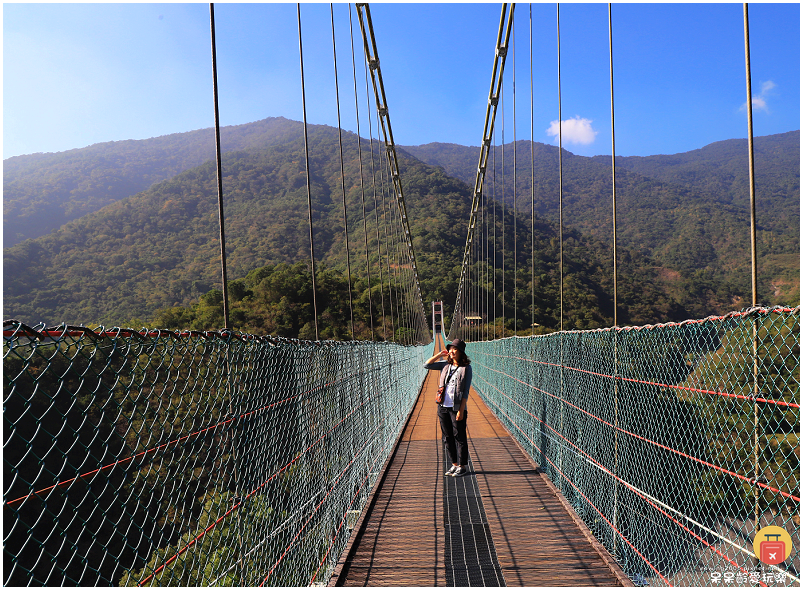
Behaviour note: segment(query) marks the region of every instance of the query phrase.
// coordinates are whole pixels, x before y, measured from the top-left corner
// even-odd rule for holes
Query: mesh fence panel
[[[368,342],[303,342],[233,333],[94,331],[82,328],[32,329],[15,322],[4,323],[4,584],[9,585],[64,585],[299,586],[326,582],[348,539],[350,531],[414,403],[424,376],[422,364],[432,348]]]
[[[800,479],[798,435],[800,431],[800,308],[759,308],[698,321],[644,327],[573,332],[469,344],[475,370],[473,385],[495,414],[551,478],[584,521],[637,585],[797,585],[800,548]],[[789,559],[777,566],[762,564],[752,550],[756,520],[760,529],[773,524],[787,531],[794,546]]]

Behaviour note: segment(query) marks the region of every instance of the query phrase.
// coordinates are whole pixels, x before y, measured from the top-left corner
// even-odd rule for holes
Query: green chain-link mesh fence
[[[233,333],[188,333],[87,330],[83,328],[32,329],[12,321],[4,324],[4,584],[9,585],[281,585],[305,585],[327,581],[348,539],[350,531],[417,396],[424,374],[422,364],[432,349],[371,342],[303,342]]]
[[[637,585],[797,585],[800,562],[800,447],[800,308],[758,308],[722,317],[666,325],[573,332],[471,343],[467,349],[475,368],[474,386],[491,409],[556,484],[594,534],[605,545]],[[788,560],[777,566],[761,564],[752,550],[756,520],[759,528],[781,526],[795,545]]]

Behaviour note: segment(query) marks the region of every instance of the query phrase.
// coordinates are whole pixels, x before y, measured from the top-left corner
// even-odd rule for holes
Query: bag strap
[[[459,368],[460,367],[456,367],[456,369],[452,371],[448,371],[450,372],[445,380],[445,385],[443,386],[447,387],[451,379],[457,372]]]

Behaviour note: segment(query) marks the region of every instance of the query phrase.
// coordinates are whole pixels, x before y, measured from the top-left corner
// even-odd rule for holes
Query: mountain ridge
[[[119,300],[91,303],[92,296],[111,287],[98,285],[78,296],[96,274],[127,272],[122,285],[148,304],[129,303],[124,317],[151,317],[155,309],[190,304],[218,283],[213,272],[215,221],[206,201],[216,203],[213,175],[213,130],[207,129],[143,140],[115,142],[75,150],[10,158],[4,174],[4,199],[4,225],[18,208],[36,220],[36,202],[25,203],[25,194],[62,195],[57,205],[77,216],[49,233],[4,249],[5,315],[22,308],[31,322],[37,309],[54,311],[70,300],[70,320],[91,322],[120,316]],[[632,162],[623,158],[617,173],[621,228],[621,272],[651,281],[673,303],[654,304],[652,318],[641,307],[632,317],[645,321],[721,313],[741,304],[749,292],[748,275],[740,270],[748,255],[748,215],[730,198],[713,199],[709,188],[686,183],[680,163],[663,172],[647,157]],[[223,168],[229,262],[238,278],[265,264],[294,263],[306,256],[297,243],[300,225],[307,223],[301,122],[272,117],[255,123],[223,128]],[[397,146],[405,189],[421,200],[423,214],[439,220],[434,223],[408,209],[419,264],[446,260],[460,265],[475,169],[466,156],[479,148],[435,142],[424,146]],[[609,248],[611,229],[610,180],[604,155],[588,158],[564,152],[566,222],[576,245],[591,242],[594,248]],[[764,302],[800,303],[800,266],[792,255],[800,251],[789,221],[761,228],[760,236],[770,242],[760,257],[760,289],[769,295]],[[312,176],[316,213],[322,219],[338,213],[341,191],[338,160],[338,129],[311,124]],[[535,143],[537,229],[541,221],[556,218],[558,147]],[[778,183],[783,200],[795,195],[794,177],[782,172],[785,162],[794,162],[800,131],[759,140],[760,150],[779,152],[771,166],[780,173],[775,180],[759,181],[761,190]],[[177,266],[168,241],[153,249],[143,238],[148,227],[184,240],[195,240],[191,259],[181,264],[199,273],[193,278],[171,278],[164,268]],[[341,223],[332,218],[314,228],[323,261],[339,265],[343,249]],[[505,186],[487,180],[484,194],[510,204],[509,182],[514,144],[506,144],[489,159],[493,169],[506,161]],[[357,136],[344,132],[348,199],[359,210]],[[524,156],[531,142],[518,141],[518,219],[529,218],[530,200],[525,202]],[[437,283],[429,269],[423,273],[431,294],[445,299],[458,287],[448,276]],[[135,187],[124,184],[137,177],[142,183],[192,163],[192,157],[201,163],[128,195]],[[711,159],[741,146],[724,141],[699,149]],[[352,243],[364,243],[359,215],[347,221]],[[121,255],[94,244],[103,236],[125,252]],[[169,227],[169,221],[197,228],[194,237]],[[601,301],[606,277],[588,287]],[[439,217],[441,205],[456,222],[449,229]],[[607,301],[600,313],[586,325],[600,325],[608,313]],[[198,197],[203,196],[201,222],[187,213],[198,210]],[[87,215],[80,213],[101,203],[103,197],[113,201]],[[542,243],[550,238],[552,225],[543,225]],[[58,261],[60,271],[42,259],[44,253]],[[127,250],[134,242],[140,250],[129,260]],[[360,138],[362,151],[369,154],[369,139]],[[246,208],[263,211],[264,222]],[[633,310],[637,305],[630,297],[624,305]],[[186,154],[179,151],[182,144],[192,145]],[[530,231],[530,218],[519,231]],[[148,144],[143,154],[132,148]],[[159,292],[172,283],[170,295]],[[253,195],[262,195],[257,202],[246,201]],[[51,192],[35,192],[50,185]]]
[[[215,164],[209,161],[143,191],[68,223],[47,235],[25,241],[4,250],[4,315],[28,322],[47,320],[106,323],[150,320],[159,310],[186,308],[219,287],[218,239]],[[299,138],[264,148],[226,152],[222,159],[229,277],[234,283],[266,265],[298,263],[308,259],[308,219],[303,140]],[[425,301],[442,300],[452,309],[469,215],[470,187],[398,149],[408,212]],[[344,249],[338,133],[323,126],[309,126],[309,135],[315,247],[319,263],[344,271]],[[567,322],[576,327],[597,327],[609,323],[609,293],[608,250],[577,233],[568,231],[567,266],[571,274],[567,290],[576,304],[568,303]],[[378,276],[374,200],[362,208],[357,139],[344,136],[345,181],[348,207],[348,229],[356,280],[363,282],[365,272],[363,210],[366,214],[372,276]],[[537,322],[545,326],[555,321],[556,232],[551,224],[536,222],[541,247],[537,249]],[[683,313],[670,298],[657,294],[639,270],[628,268],[630,291],[622,300],[631,321],[665,320]],[[519,306],[526,307],[530,290],[530,224],[521,218],[517,228],[520,243]],[[494,260],[504,255],[507,269],[513,266],[513,216],[506,211],[503,222],[498,210],[494,230],[504,243],[503,252],[491,253]],[[514,305],[512,291],[499,292],[501,272],[498,268],[496,285],[482,284],[481,289],[493,291],[509,309]],[[371,160],[368,149],[362,142],[363,161]],[[640,305],[645,291],[653,308]],[[519,317],[530,326],[529,312],[523,310]],[[380,209],[394,210],[391,198]],[[257,293],[258,284],[248,284],[247,289]],[[186,317],[185,313],[177,311],[171,317]]]

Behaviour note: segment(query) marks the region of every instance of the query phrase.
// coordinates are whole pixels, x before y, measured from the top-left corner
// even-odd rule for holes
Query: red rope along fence
[[[471,343],[468,348],[476,371],[473,384],[489,407],[557,485],[596,536],[638,585],[711,586],[723,581],[743,585],[798,585],[798,549],[779,565],[766,565],[754,551],[755,533],[768,525],[784,528],[796,548],[800,546],[800,445],[800,308],[753,308],[723,316],[662,325],[572,332]]]
[[[361,510],[416,398],[430,348],[371,342],[307,342],[229,332],[189,332],[110,330],[68,326],[34,328],[12,321],[4,323],[4,584],[9,585],[300,586],[327,580],[348,540],[353,514]]]

